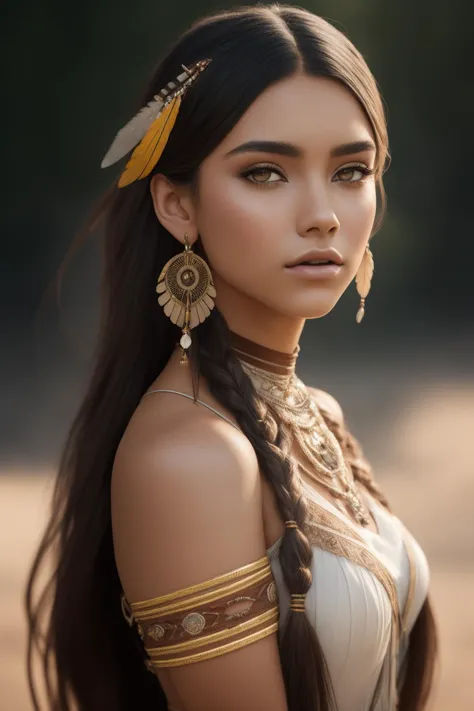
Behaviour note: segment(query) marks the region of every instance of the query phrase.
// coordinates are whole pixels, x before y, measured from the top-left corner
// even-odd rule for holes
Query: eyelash
[[[341,168],[338,173],[350,171],[353,169],[362,172],[365,177],[358,180],[344,181],[335,181],[353,185],[364,183],[369,176],[375,174],[375,169],[371,169],[363,163],[355,163]],[[254,166],[244,171],[240,174],[242,178],[247,179],[249,175],[263,171],[269,171],[278,173],[282,177],[284,177],[280,170],[274,164],[259,164],[258,166]],[[260,182],[248,180],[254,185],[258,187],[266,187],[272,185],[278,185],[281,181]]]

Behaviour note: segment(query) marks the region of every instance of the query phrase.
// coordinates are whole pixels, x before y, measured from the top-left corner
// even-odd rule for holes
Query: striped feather
[[[153,99],[136,114],[117,134],[101,163],[101,168],[110,167],[137,146],[147,133],[153,123],[158,117],[170,95],[178,91],[184,91],[210,63],[211,59],[197,61],[189,70],[182,66],[186,70],[179,74],[175,80],[168,83],[159,93],[154,95]]]

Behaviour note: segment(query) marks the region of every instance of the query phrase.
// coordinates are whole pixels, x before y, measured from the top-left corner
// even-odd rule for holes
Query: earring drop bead
[[[188,333],[186,333],[181,337],[180,342],[181,347],[185,349],[189,348],[192,342],[191,338]]]
[[[356,320],[358,324],[359,323],[361,322],[365,313],[365,308],[364,310],[365,302],[365,298],[361,298],[361,304],[356,316]]]

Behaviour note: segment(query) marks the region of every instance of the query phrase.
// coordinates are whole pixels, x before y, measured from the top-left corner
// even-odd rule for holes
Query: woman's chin
[[[282,312],[296,319],[315,319],[324,317],[331,312],[337,303],[340,297],[340,296],[336,299],[326,299],[315,302],[313,299],[312,303],[299,304],[294,302],[290,303],[282,304]]]

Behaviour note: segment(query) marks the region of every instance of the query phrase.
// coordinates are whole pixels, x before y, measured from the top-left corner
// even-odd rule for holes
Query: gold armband
[[[269,635],[278,629],[279,610],[276,586],[267,555],[255,562],[209,580],[163,596],[140,602],[131,603],[122,595],[122,611],[130,625],[136,624],[146,652],[149,658],[148,667],[158,668],[185,665],[222,655],[250,644]]]

